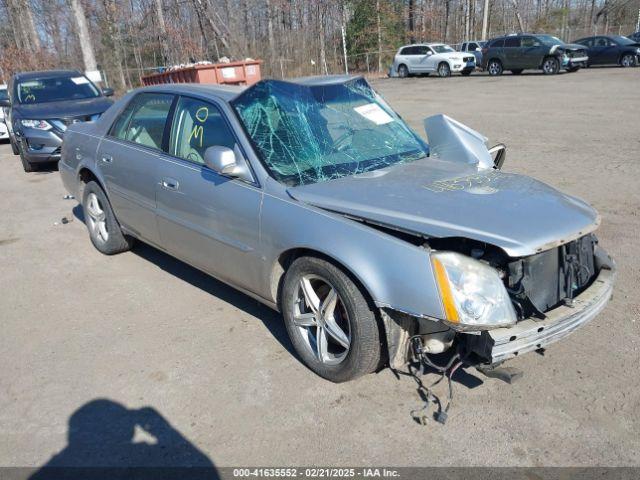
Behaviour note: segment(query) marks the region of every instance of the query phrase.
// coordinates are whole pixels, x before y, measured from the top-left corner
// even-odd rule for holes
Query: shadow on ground
[[[158,479],[181,478],[220,478],[211,459],[190,442],[159,413],[153,408],[129,409],[117,402],[107,399],[95,399],[78,408],[68,420],[68,445],[31,476],[29,480],[115,478]]]
[[[296,358],[298,358],[290,341],[281,317],[278,313],[232,287],[189,265],[153,247],[141,242],[137,242],[131,252],[152,263],[164,271],[228,303],[262,321],[267,329],[282,346]],[[84,223],[84,216],[82,208],[78,203],[73,209],[73,214],[79,221]]]

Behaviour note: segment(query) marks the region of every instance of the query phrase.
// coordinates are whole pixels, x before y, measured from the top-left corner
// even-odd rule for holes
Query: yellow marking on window
[[[208,118],[209,114],[208,107],[204,106],[199,108],[196,112],[195,116],[198,121],[202,123],[204,123]],[[204,119],[202,116],[203,114],[200,112],[204,112]]]
[[[203,127],[199,125],[195,125],[190,135],[189,139],[189,143],[192,143],[191,142],[194,137],[199,140],[199,146],[202,147],[203,143]]]

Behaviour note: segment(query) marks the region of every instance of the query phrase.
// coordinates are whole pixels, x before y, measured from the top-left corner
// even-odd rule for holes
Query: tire
[[[503,66],[500,60],[494,59],[493,59],[488,62],[487,66],[487,70],[490,76],[498,76],[502,75],[503,71]]]
[[[35,169],[34,165],[27,160],[22,150],[22,148],[18,147],[18,150],[20,158],[23,168],[24,172],[29,173],[34,171]]]
[[[132,238],[123,234],[119,224],[116,219],[106,195],[100,186],[94,181],[89,181],[84,189],[82,203],[83,211],[86,225],[88,229],[90,238],[95,248],[104,254],[111,255],[130,250],[134,242]]]
[[[576,72],[581,68],[579,67],[570,67],[572,68],[568,68],[567,71],[568,73],[572,73]]]
[[[380,363],[381,357],[380,333],[375,311],[367,300],[366,293],[342,270],[328,261],[315,257],[304,256],[297,259],[292,263],[285,276],[282,292],[281,305],[285,324],[293,346],[305,365],[321,377],[336,383],[349,381],[374,371]],[[319,315],[326,307],[328,301],[329,308],[333,304],[333,315],[326,317]],[[328,298],[336,300],[332,303]]]
[[[553,75],[558,73],[560,69],[560,63],[556,58],[552,57],[548,57],[543,60],[542,69],[545,75]]]
[[[398,76],[401,78],[407,78],[409,75],[409,71],[406,65],[402,64],[398,66]]]
[[[626,54],[621,57],[620,61],[620,65],[624,68],[635,67],[637,66],[637,60],[635,56],[635,55],[630,54]]]
[[[470,70],[466,71],[462,71],[461,73],[463,76],[467,76],[471,75],[472,71]]]
[[[450,77],[451,75],[451,70],[449,64],[446,62],[441,62],[438,66],[437,72],[439,77],[444,78]]]
[[[513,75],[518,75],[522,74],[523,70],[524,69],[512,69],[511,72]]]
[[[12,137],[13,136],[9,135],[10,145],[11,145],[12,153],[15,155],[19,155],[20,153],[19,149]]]

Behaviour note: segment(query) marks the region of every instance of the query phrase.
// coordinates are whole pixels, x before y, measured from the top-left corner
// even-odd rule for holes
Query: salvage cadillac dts
[[[416,342],[425,355],[447,352],[464,357],[469,365],[492,367],[519,354],[544,348],[595,317],[605,306],[613,289],[614,265],[594,236],[600,217],[588,204],[528,177],[500,170],[506,154],[503,145],[487,150],[485,137],[443,114],[425,119],[428,144],[412,131],[362,77],[333,76],[283,81],[265,80],[249,88],[174,84],[131,91],[95,122],[74,124],[66,132],[59,170],[65,187],[81,201],[91,241],[101,253],[113,254],[130,249],[136,239],[151,244],[233,286],[281,312],[294,347],[305,364],[322,377],[337,382],[350,380],[387,365],[398,369],[413,357]]]

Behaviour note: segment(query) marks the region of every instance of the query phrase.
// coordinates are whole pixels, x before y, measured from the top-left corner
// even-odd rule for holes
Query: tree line
[[[397,48],[406,43],[421,41],[440,41],[453,44],[467,40],[488,38],[500,34],[523,31],[552,33],[568,41],[595,33],[628,34],[635,30],[640,6],[640,0],[0,0],[0,26],[0,82],[7,81],[12,72],[53,68],[75,68],[88,71],[100,70],[110,86],[122,91],[140,85],[140,77],[162,67],[204,60],[255,58],[263,60],[262,74],[271,78],[355,71],[375,73],[386,71]]]

